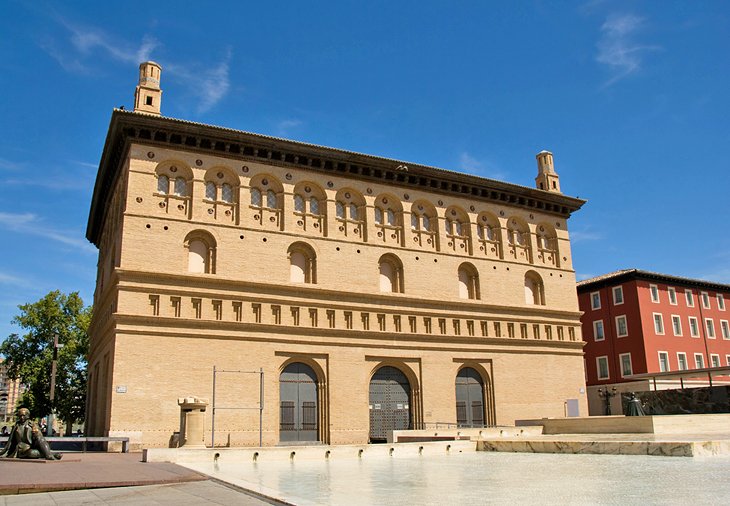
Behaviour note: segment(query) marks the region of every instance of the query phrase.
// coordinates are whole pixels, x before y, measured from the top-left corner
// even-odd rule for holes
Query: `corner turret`
[[[155,62],[151,61],[140,63],[139,70],[139,81],[135,91],[134,111],[157,115],[161,115],[161,97],[162,93],[160,86],[161,66]]]
[[[538,174],[535,179],[537,188],[543,190],[551,192],[561,193],[559,179],[559,175],[554,171],[553,153],[544,150],[539,153],[536,156],[538,167]]]

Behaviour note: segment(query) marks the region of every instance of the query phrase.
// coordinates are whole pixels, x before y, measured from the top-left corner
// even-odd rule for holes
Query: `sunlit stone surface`
[[[213,462],[188,466],[239,486],[298,505],[317,504],[345,504],[349,506],[380,504],[398,505],[493,504],[715,504],[730,493],[730,483],[724,478],[730,466],[730,457],[688,458],[648,456],[602,455],[512,454],[502,453],[465,452],[436,455],[417,455],[359,459],[353,458],[290,461],[271,461],[254,464],[249,462],[237,464],[221,462],[215,471]]]

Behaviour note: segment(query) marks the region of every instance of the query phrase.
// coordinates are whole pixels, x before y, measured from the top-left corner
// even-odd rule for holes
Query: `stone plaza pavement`
[[[209,480],[206,476],[178,465],[167,463],[145,463],[141,461],[142,453],[64,453],[64,458],[57,462],[0,459],[0,505],[121,504],[147,505],[174,504],[178,506],[203,504],[250,505],[270,504],[223,485]]]

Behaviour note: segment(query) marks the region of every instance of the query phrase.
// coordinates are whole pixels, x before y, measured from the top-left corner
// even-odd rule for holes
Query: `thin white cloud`
[[[0,212],[0,227],[19,233],[33,235],[52,240],[70,246],[77,248],[88,253],[95,253],[96,251],[94,247],[79,235],[75,233],[61,231],[46,226],[38,216],[32,213],[8,213]]]
[[[278,122],[275,129],[276,135],[279,136],[284,137],[289,135],[291,130],[296,128],[302,125],[302,121],[296,119],[290,118],[292,119],[285,119]]]
[[[152,36],[146,35],[138,45],[111,35],[103,30],[92,26],[81,26],[59,15],[55,15],[56,20],[69,31],[69,39],[65,43],[49,38],[42,40],[39,45],[68,72],[90,72],[90,65],[99,63],[99,54],[113,60],[129,64],[137,64],[151,59],[154,51],[160,47],[160,42]],[[163,66],[164,70],[176,77],[188,88],[197,101],[197,113],[203,113],[209,111],[225,97],[230,89],[229,69],[232,52],[230,47],[221,61],[214,65],[194,63],[185,65],[167,61]]]
[[[471,156],[468,152],[462,152],[459,157],[459,167],[461,171],[481,174],[482,176],[498,180],[506,180],[507,176],[503,171],[489,163]]]
[[[659,48],[655,46],[640,45],[633,40],[644,24],[644,19],[632,14],[611,14],[601,27],[601,36],[597,44],[598,52],[596,56],[596,61],[607,66],[613,75],[603,86],[609,86],[626,77],[641,70],[645,52]]]
[[[85,162],[70,160],[61,166],[52,166],[48,168],[46,177],[40,178],[23,177],[25,172],[32,170],[26,162],[15,162],[5,159],[0,159],[0,170],[7,170],[8,174],[0,182],[4,186],[24,186],[41,187],[56,191],[73,190],[88,190],[93,184],[96,173],[97,165]]]
[[[6,285],[23,288],[31,288],[35,285],[26,277],[21,277],[10,274],[4,272],[0,272],[0,285]]]
[[[163,69],[185,84],[199,100],[197,108],[197,113],[206,113],[221,101],[230,89],[229,68],[232,52],[230,48],[226,52],[224,59],[211,69],[202,71],[199,64],[185,65],[174,63],[167,63]]]
[[[594,241],[603,239],[602,235],[597,233],[586,231],[572,231],[570,234],[571,242],[574,243],[590,241]]]
[[[581,281],[587,279],[589,279],[595,277],[595,275],[594,274],[584,273],[576,273],[576,277],[577,281]]]
[[[0,170],[15,172],[25,170],[27,164],[20,162],[16,162],[11,160],[0,158]]]
[[[134,63],[139,63],[148,59],[153,49],[158,46],[158,42],[153,37],[147,36],[143,37],[142,42],[137,48],[122,40],[115,40],[104,31],[93,27],[81,27],[70,22],[63,18],[59,18],[61,22],[71,33],[71,42],[76,49],[82,54],[89,57],[95,50],[99,49],[105,52],[113,58],[123,62]]]

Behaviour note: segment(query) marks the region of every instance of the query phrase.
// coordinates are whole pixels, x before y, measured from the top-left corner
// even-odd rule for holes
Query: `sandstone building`
[[[99,248],[98,275],[91,332],[87,432],[94,435],[129,436],[137,446],[166,446],[179,423],[178,397],[193,396],[212,399],[216,367],[215,443],[238,445],[258,444],[260,415],[263,445],[287,442],[359,443],[383,440],[391,428],[420,428],[442,423],[469,425],[511,424],[518,418],[565,415],[567,404],[587,415],[580,323],[567,220],[585,202],[561,194],[551,152],[539,152],[536,189],[415,164],[160,116],[160,66],[148,61],[141,65],[134,112],[114,109],[99,168],[86,237]]]

